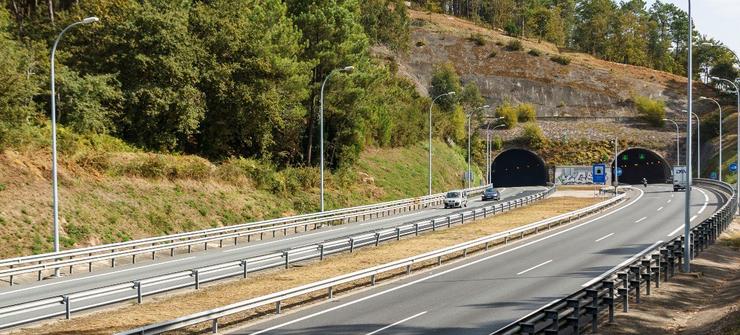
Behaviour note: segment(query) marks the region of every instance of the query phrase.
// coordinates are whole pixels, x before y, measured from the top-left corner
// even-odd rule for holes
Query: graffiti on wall
[[[576,185],[593,184],[592,166],[569,166],[565,167],[555,167],[555,176],[554,180],[556,185]],[[609,177],[607,174],[607,178]]]

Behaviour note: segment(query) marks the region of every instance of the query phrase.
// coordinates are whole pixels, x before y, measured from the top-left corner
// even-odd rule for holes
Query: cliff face
[[[580,53],[560,53],[555,45],[533,41],[522,41],[523,47],[522,51],[507,51],[506,44],[513,39],[500,32],[476,26],[472,23],[449,16],[411,11],[412,24],[410,49],[406,55],[393,55],[399,63],[399,70],[414,80],[423,94],[430,85],[431,75],[436,64],[448,62],[453,64],[464,82],[475,81],[490,104],[495,106],[505,101],[534,103],[539,117],[558,116],[624,117],[636,116],[629,99],[636,94],[666,101],[669,110],[679,111],[685,108],[685,79],[671,74],[644,68],[602,61]],[[562,65],[550,59],[553,55],[562,55],[571,59],[570,65]],[[482,37],[483,45],[470,38],[474,35]],[[535,57],[528,52],[534,48],[542,54]]]

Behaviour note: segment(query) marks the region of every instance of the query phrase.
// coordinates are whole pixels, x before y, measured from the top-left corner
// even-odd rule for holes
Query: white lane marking
[[[670,237],[674,235],[683,229],[684,229],[684,225],[683,224],[679,226],[674,230],[672,231],[666,236]],[[690,218],[690,222],[693,222],[697,217],[697,215],[695,215]]]
[[[550,259],[552,260],[549,260],[534,266],[522,271],[518,273],[517,274],[517,275],[521,275],[525,273],[540,267],[552,262],[554,260]]]
[[[644,221],[646,218],[647,220],[647,217],[643,217],[639,219],[634,222],[637,223]]]
[[[661,211],[664,207],[663,208],[662,206],[658,208],[657,211]]]
[[[222,250],[223,253],[227,253],[241,250],[251,248],[272,244],[280,242],[292,240],[308,236],[317,235],[329,232],[333,232],[344,229],[347,227],[342,227],[340,228],[333,229],[307,234],[301,234],[301,235],[289,238],[284,238],[273,241],[262,243],[244,246],[242,247],[226,249]]]
[[[701,214],[707,207],[709,200],[709,198],[707,194],[701,189],[697,188],[697,190],[701,192],[704,195],[705,201],[702,207],[698,212],[698,214]]]
[[[668,199],[667,202],[667,203],[671,203],[672,199]]]
[[[179,262],[196,258],[195,256],[191,256],[191,257],[163,262],[142,266],[111,272],[88,276],[67,280],[62,280],[53,282],[46,284],[14,290],[0,293],[2,295],[30,290],[48,286],[57,285],[63,283],[67,283],[80,280],[93,278],[111,275],[138,269],[146,268],[154,266],[158,266],[169,263]]]
[[[398,219],[421,214],[418,211],[417,212],[399,216],[394,216],[387,218],[382,219],[380,220],[376,220],[359,224],[360,226],[372,224],[377,224],[383,222]]]
[[[671,198],[675,197],[674,196],[674,194],[671,194]]]
[[[662,240],[656,242],[650,246],[628,259],[619,264],[603,273],[597,277],[589,281],[582,285],[582,287],[587,287],[601,280],[608,274],[615,270],[620,268],[627,264],[631,263],[647,251],[664,242]]]
[[[690,220],[690,221],[694,221],[697,217],[699,215],[695,215],[691,217]]]
[[[289,321],[252,333],[252,335],[258,335],[296,323],[362,302],[383,295],[444,275],[491,259],[532,245],[578,228],[609,216],[622,210],[634,204],[644,196],[644,192],[641,189],[633,188],[641,193],[639,196],[629,203],[622,207],[618,208],[611,212],[577,225],[541,238],[495,254],[472,261],[437,273],[431,274],[425,277],[382,291],[323,310]]]
[[[698,188],[695,188],[704,195],[705,199],[705,201],[702,207],[698,212],[697,215],[695,215],[690,218],[690,222],[693,222],[698,216],[698,214],[701,214],[707,207],[709,200],[709,198],[707,194],[702,189]],[[667,236],[670,237],[674,235],[680,231],[684,228],[684,225],[682,224],[674,230],[670,232]]]
[[[381,328],[372,332],[365,334],[368,335],[373,335],[384,330],[392,327],[415,318],[427,313],[429,311],[424,311],[419,313],[399,321]]]
[[[596,240],[595,241],[595,242],[599,242],[613,235],[614,235],[614,233],[610,233],[610,234],[604,236]]]

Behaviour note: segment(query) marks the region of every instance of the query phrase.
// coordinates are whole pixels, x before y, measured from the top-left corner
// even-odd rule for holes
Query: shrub
[[[503,46],[504,44],[502,41],[498,40],[494,43],[498,46]]]
[[[4,191],[6,189],[6,185],[2,183],[0,183],[0,191]]]
[[[559,55],[555,55],[550,58],[551,61],[558,63],[562,65],[566,65],[570,64],[571,60],[570,58],[565,56]]]
[[[664,101],[654,100],[644,96],[635,96],[633,99],[635,105],[638,111],[638,114],[647,122],[651,125],[657,127],[663,126],[663,120],[665,117],[665,105]]]
[[[506,50],[511,51],[519,51],[523,50],[523,47],[522,42],[516,39],[513,39],[508,42],[506,46]]]
[[[488,58],[495,58],[497,56],[497,52],[495,51],[491,51],[488,56]]]
[[[504,102],[503,104],[496,108],[496,117],[503,117],[503,121],[506,126],[506,128],[511,129],[517,125],[518,118],[518,114],[517,109],[508,102]]]
[[[420,40],[421,41],[417,41],[415,45],[418,47],[421,47],[426,45],[425,42]]]
[[[538,149],[545,143],[546,139],[540,127],[535,122],[529,122],[524,125],[523,138],[526,143],[533,149]]]
[[[542,55],[542,52],[539,50],[535,49],[531,49],[528,53],[530,55],[536,57],[538,57]]]
[[[534,105],[527,103],[522,103],[517,106],[517,114],[519,122],[532,122],[536,120],[536,111]]]
[[[503,147],[503,141],[501,137],[499,136],[495,136],[491,142],[491,149],[495,151],[501,150]]]
[[[467,39],[473,42],[478,46],[484,46],[486,43],[484,36],[479,33],[474,33],[476,34],[471,34],[469,38]]]

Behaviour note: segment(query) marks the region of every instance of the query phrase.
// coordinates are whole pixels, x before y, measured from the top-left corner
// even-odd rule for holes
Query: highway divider
[[[171,320],[126,331],[118,334],[157,334],[203,323],[209,323],[214,334],[218,331],[219,319],[250,310],[261,307],[273,305],[276,313],[280,313],[282,308],[282,302],[292,298],[298,297],[325,290],[327,298],[332,299],[336,287],[367,279],[370,285],[375,285],[379,275],[402,269],[406,274],[410,274],[415,266],[423,266],[430,264],[442,265],[443,261],[460,257],[466,257],[468,253],[478,250],[487,250],[492,246],[508,244],[512,240],[522,239],[527,236],[547,230],[600,211],[617,204],[625,199],[626,194],[620,194],[605,201],[574,211],[543,220],[507,231],[483,237],[449,247],[347,274],[313,283],[236,303]],[[434,230],[436,226],[450,224],[450,222],[464,222],[477,216],[484,217],[497,211],[496,206],[492,208],[485,208],[429,221],[422,224],[416,224],[412,227],[414,232],[418,230]],[[374,243],[369,236],[363,239],[354,239],[355,243]],[[344,243],[340,249],[351,248],[351,244]],[[407,228],[400,231],[408,232],[411,228]],[[399,229],[394,232],[399,233]]]
[[[490,335],[541,334],[573,334],[596,333],[601,320],[613,322],[616,308],[621,307],[623,312],[629,312],[630,299],[639,304],[643,295],[650,295],[652,288],[659,289],[661,281],[666,282],[681,268],[684,252],[684,236],[678,236],[667,242],[660,242],[639,253],[606,273],[585,284],[584,288],[564,298],[555,301],[533,312]],[[720,191],[725,195],[724,205],[710,217],[690,230],[690,260],[714,242],[732,221],[737,207],[737,196],[732,185],[708,179],[694,179],[695,184],[707,186]]]
[[[64,270],[68,273],[72,273],[74,269],[82,267],[89,272],[93,272],[93,264],[104,262],[112,267],[117,266],[117,260],[124,258],[136,264],[137,257],[149,257],[153,260],[158,256],[174,256],[177,250],[190,253],[196,248],[208,249],[213,243],[223,248],[225,241],[234,241],[231,245],[263,239],[266,235],[274,237],[279,233],[287,235],[289,230],[295,233],[319,228],[325,225],[349,222],[356,222],[403,213],[441,204],[445,193],[439,193],[433,195],[375,204],[268,220],[170,235],[62,251],[58,253],[48,253],[0,260],[0,278],[7,278],[9,285],[13,286],[18,276],[32,274],[36,274],[33,278],[39,281],[45,279],[45,275],[55,274]],[[469,194],[478,194],[491,185],[470,188],[466,190]]]
[[[226,278],[239,276],[245,278],[252,272],[279,267],[288,267],[294,263],[313,259],[322,260],[328,255],[343,252],[354,252],[357,248],[374,245],[407,236],[414,235],[476,220],[524,206],[545,198],[556,190],[553,186],[545,191],[535,194],[480,208],[463,211],[422,221],[331,240],[239,260],[153,277],[131,282],[68,294],[46,299],[7,306],[0,308],[0,329],[61,316],[70,319],[73,313],[105,305],[126,301],[135,300],[141,303],[144,297],[174,290],[188,288],[199,289],[202,284]],[[510,232],[515,235],[505,238],[520,238],[543,229],[542,225],[531,224]],[[566,216],[555,217],[548,227],[561,220],[570,219],[576,216]],[[573,215],[586,215],[583,211]]]

